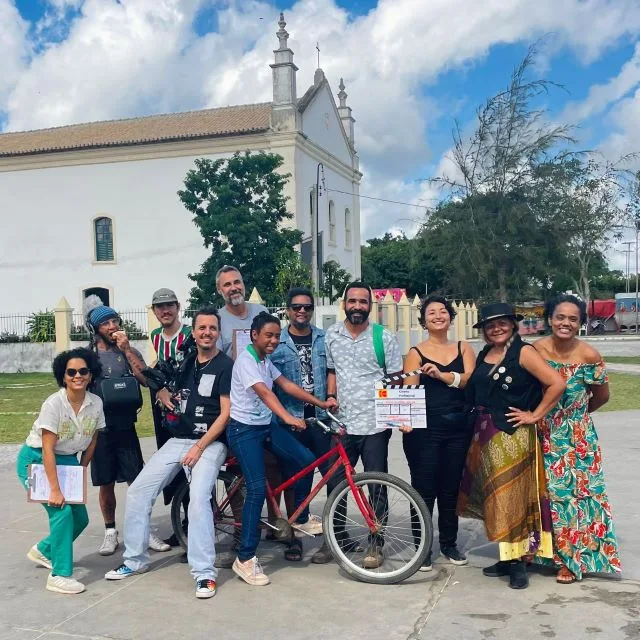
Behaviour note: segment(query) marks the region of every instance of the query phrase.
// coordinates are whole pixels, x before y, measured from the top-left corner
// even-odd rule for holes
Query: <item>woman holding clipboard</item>
[[[47,590],[68,594],[76,594],[85,591],[85,585],[73,578],[73,542],[88,525],[88,513],[84,504],[67,504],[61,490],[56,465],[87,466],[92,458],[96,443],[97,431],[105,427],[105,421],[101,399],[87,390],[102,371],[96,354],[83,347],[60,353],[53,361],[53,372],[60,389],[45,400],[17,459],[17,474],[24,487],[29,489],[29,465],[42,463],[51,490],[47,502],[42,503],[49,519],[50,534],[29,550],[26,557],[36,564],[51,569],[46,585]],[[82,453],[79,461],[77,453]]]

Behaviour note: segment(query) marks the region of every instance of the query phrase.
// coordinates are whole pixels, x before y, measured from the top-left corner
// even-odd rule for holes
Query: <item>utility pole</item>
[[[319,199],[322,194],[320,183],[320,175],[322,171],[322,185],[325,186],[324,169],[323,162],[317,164],[315,191],[315,211],[312,206],[311,217],[312,215],[311,225],[312,247],[312,262],[311,266],[312,272],[312,283],[315,290],[319,296],[320,287],[321,267],[319,263],[319,252],[318,248],[319,232],[319,207],[320,203]]]
[[[639,248],[638,243],[640,232],[640,217],[636,217],[635,222],[635,268],[636,272],[635,281],[635,334],[639,333],[639,283],[639,257],[638,250]]]
[[[633,241],[625,241],[621,244],[626,245],[626,249],[622,250],[625,254],[625,293],[630,293],[630,271],[631,255],[632,251],[631,246],[633,243]]]

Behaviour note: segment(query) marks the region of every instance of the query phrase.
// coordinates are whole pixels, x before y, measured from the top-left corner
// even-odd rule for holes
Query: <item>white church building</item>
[[[354,277],[361,276],[360,245],[359,160],[354,147],[354,121],[341,80],[337,103],[321,68],[316,70],[313,85],[299,98],[296,89],[296,70],[282,14],[277,35],[279,42],[272,68],[273,98],[271,102],[65,126],[47,129],[0,134],[0,314],[38,311],[53,308],[63,295],[78,312],[85,296],[96,292],[109,304],[123,311],[148,305],[154,289],[170,286],[184,302],[193,284],[187,274],[197,272],[207,255],[200,233],[176,194],[196,158],[219,158],[247,150],[277,153],[285,159],[281,171],[292,174],[286,188],[291,222],[311,239],[313,215],[317,214],[318,250],[320,261],[336,260]],[[303,256],[310,263],[310,239],[303,246]],[[319,174],[321,186],[316,212],[316,181]],[[251,273],[245,273],[246,284],[251,287]]]

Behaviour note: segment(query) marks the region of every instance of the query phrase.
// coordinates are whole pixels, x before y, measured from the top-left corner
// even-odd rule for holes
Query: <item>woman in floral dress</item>
[[[567,584],[582,579],[584,573],[619,572],[621,568],[609,501],[606,493],[597,434],[590,414],[605,404],[609,398],[608,378],[603,360],[596,350],[576,337],[580,327],[586,320],[586,304],[572,295],[561,295],[547,304],[544,317],[553,334],[536,342],[535,347],[554,369],[562,375],[566,382],[566,390],[558,403],[539,424],[552,514],[554,541],[554,566],[559,567],[557,582]],[[534,558],[537,563],[550,564],[546,559]]]

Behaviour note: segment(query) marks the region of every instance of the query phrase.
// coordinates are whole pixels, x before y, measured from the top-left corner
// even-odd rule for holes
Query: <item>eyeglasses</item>
[[[294,311],[297,311],[304,310],[305,312],[309,312],[314,310],[314,305],[312,304],[292,304],[288,306]]]
[[[76,376],[76,375],[85,376],[89,374],[90,373],[90,369],[86,367],[83,367],[78,369],[72,368],[67,368],[66,371],[66,375],[72,378]]]

